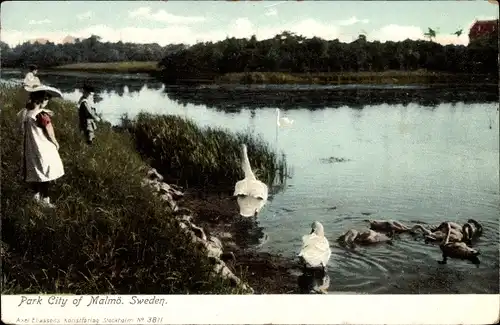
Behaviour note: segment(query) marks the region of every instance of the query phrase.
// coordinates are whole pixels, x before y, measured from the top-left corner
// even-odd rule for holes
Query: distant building
[[[77,38],[73,37],[69,35],[67,36],[63,39],[61,43],[64,44],[74,44],[77,40]]]
[[[469,41],[472,41],[481,37],[483,37],[495,32],[497,30],[498,26],[498,20],[489,20],[479,21],[477,20],[471,27],[469,33]]]
[[[29,40],[29,43],[32,44],[38,43],[39,44],[45,44],[50,41],[49,40],[44,38],[39,38],[35,39]]]

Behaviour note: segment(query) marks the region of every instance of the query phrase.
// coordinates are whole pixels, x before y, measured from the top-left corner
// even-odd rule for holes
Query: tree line
[[[82,40],[76,40],[75,43],[57,44],[49,42],[42,44],[37,42],[33,43],[28,42],[12,47],[3,42],[0,42],[1,63],[3,67],[14,68],[24,68],[31,64],[35,64],[40,67],[44,68],[67,64],[93,62],[147,61],[159,61],[171,51],[175,51],[186,46],[179,44],[163,46],[155,43],[151,44],[143,44],[116,42],[117,43],[105,42],[101,42],[101,38],[95,34],[90,37]]]
[[[411,70],[422,69],[455,73],[498,74],[498,32],[470,42],[467,46],[459,45],[448,45],[444,46],[433,41],[436,32],[430,28],[426,35],[428,40],[407,40],[399,42],[368,41],[365,35],[361,35],[352,43],[343,43],[338,40],[327,40],[317,37],[308,38],[286,31],[279,34],[272,38],[258,41],[255,36],[248,38],[227,38],[221,41],[200,43],[190,46],[183,44],[171,44],[163,47],[157,44],[114,43],[102,42],[99,36],[93,35],[86,39],[78,40],[74,43],[60,44],[49,43],[43,44],[26,42],[12,48],[0,41],[1,61],[2,66],[20,68],[36,63],[41,68],[74,63],[94,62],[141,61],[157,61],[162,71],[162,78],[166,80],[186,79],[204,76],[214,76],[235,72],[276,72],[301,73],[364,71]]]
[[[433,41],[436,32],[430,28],[426,35],[430,40],[407,40],[399,42],[388,41],[383,43],[378,41],[368,41],[365,35],[361,35],[352,43],[343,43],[338,40],[326,40],[318,37],[308,38],[288,32],[284,32],[270,39],[258,41],[254,35],[248,39],[228,38],[222,41],[202,43],[167,54],[159,63],[165,79],[181,79],[196,76],[206,76],[242,72],[271,72],[304,73],[362,71],[413,70],[422,69],[455,73],[499,74],[497,59],[498,51],[497,34],[491,34],[480,39],[474,40],[467,46],[459,45],[448,45],[444,46]]]

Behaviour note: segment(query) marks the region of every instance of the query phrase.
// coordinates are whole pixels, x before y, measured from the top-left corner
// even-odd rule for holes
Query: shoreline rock
[[[163,182],[164,177],[153,168],[147,172],[147,176],[142,183],[143,186],[151,186],[157,193],[160,197],[168,203],[173,212],[178,212],[182,209],[182,213],[177,218],[181,228],[189,234],[190,234],[193,242],[201,244],[204,248],[208,257],[214,261],[214,273],[220,275],[231,282],[233,286],[236,286],[249,293],[254,293],[254,289],[245,283],[231,271],[222,258],[224,252],[224,248],[220,239],[214,236],[206,234],[204,229],[193,223],[193,214],[191,210],[184,208],[180,208],[177,200],[185,196],[180,187]],[[230,254],[235,259],[234,255],[231,251]]]

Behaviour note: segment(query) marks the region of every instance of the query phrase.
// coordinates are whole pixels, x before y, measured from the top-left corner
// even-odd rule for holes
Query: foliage
[[[241,167],[241,144],[245,143],[248,149],[248,153],[251,166],[258,178],[272,186],[273,182],[283,183],[286,176],[286,164],[284,156],[279,157],[261,137],[256,137],[248,133],[232,133],[227,130],[209,127],[203,128],[198,127],[193,121],[175,115],[156,115],[141,113],[133,120],[129,120],[126,116],[122,120],[122,126],[132,133],[136,140],[138,151],[147,159],[151,160],[154,167],[158,169],[160,173],[166,174],[179,181],[182,185],[190,187],[226,188],[244,177]]]
[[[384,43],[377,41],[369,42],[363,34],[356,40],[350,43],[342,43],[338,40],[325,40],[317,37],[307,38],[287,32],[283,32],[273,38],[259,41],[254,36],[249,39],[228,38],[219,42],[200,43],[188,48],[168,54],[159,64],[162,69],[165,81],[175,81],[180,79],[201,78],[212,78],[229,73],[260,72],[279,72],[286,73],[353,72],[366,71],[377,72],[391,70],[399,70],[412,71],[420,69],[453,73],[498,74],[497,56],[498,52],[497,34],[492,34],[482,39],[472,41],[468,46],[456,45],[443,45],[430,41],[408,39],[401,42],[388,41]],[[436,35],[436,31],[430,28],[426,35],[432,40]]]
[[[196,293],[228,293],[232,291],[224,280],[211,274],[212,267],[211,262],[181,229],[165,202],[159,199],[149,188],[140,186],[147,168],[134,148],[133,141],[128,134],[115,132],[109,123],[99,123],[95,145],[87,146],[78,130],[75,104],[65,101],[55,100],[47,107],[55,112],[54,123],[66,174],[54,186],[51,197],[57,206],[54,211],[45,211],[31,203],[30,192],[20,176],[22,142],[17,127],[16,114],[26,101],[26,96],[22,90],[0,86],[2,147],[1,183],[2,243],[2,293],[53,293],[96,294],[160,293],[167,294]]]
[[[152,61],[157,62],[171,51],[175,51],[186,47],[181,44],[172,44],[163,47],[157,44],[141,44],[117,42],[118,43],[101,42],[99,36],[93,35],[91,37],[81,40],[77,39],[75,43],[56,44],[49,42],[45,44],[26,42],[11,48],[6,43],[0,42],[1,61],[2,67],[10,67],[15,68],[26,67],[30,64],[35,64],[43,68],[77,63],[96,62],[146,61]]]

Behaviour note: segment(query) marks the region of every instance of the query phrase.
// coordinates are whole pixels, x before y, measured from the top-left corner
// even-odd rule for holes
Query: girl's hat
[[[37,70],[38,68],[36,65],[32,64],[31,63],[28,67],[30,71]]]
[[[38,92],[43,91],[41,92],[46,92],[52,97],[62,97],[62,95],[61,91],[56,88],[50,86],[44,85],[36,85],[32,86],[25,86],[24,88],[27,92],[31,93]]]

